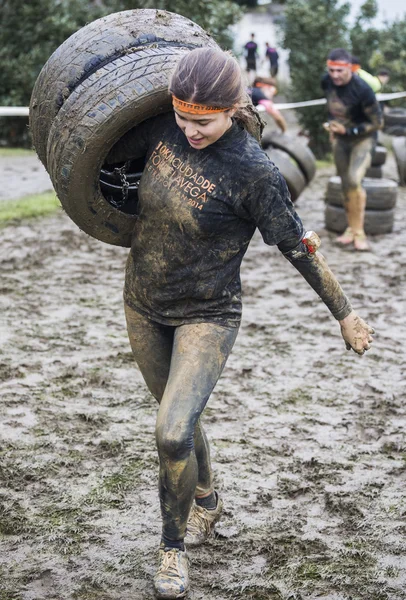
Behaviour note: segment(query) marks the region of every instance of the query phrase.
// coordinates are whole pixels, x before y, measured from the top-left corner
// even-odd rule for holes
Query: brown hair
[[[179,62],[172,76],[169,87],[171,93],[181,100],[220,108],[238,106],[242,99],[244,92],[240,68],[236,60],[228,53],[212,48],[197,48],[184,55]]]
[[[259,139],[263,128],[263,123],[258,114],[253,108],[250,100],[247,95],[243,81],[240,67],[237,61],[230,53],[214,48],[197,48],[185,54],[180,60],[170,80],[169,91],[180,100],[219,108],[238,107],[235,117],[250,134]]]

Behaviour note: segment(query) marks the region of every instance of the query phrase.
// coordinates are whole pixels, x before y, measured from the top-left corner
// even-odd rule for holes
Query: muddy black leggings
[[[162,325],[143,316],[126,305],[125,310],[129,337],[135,359],[150,391],[160,404],[157,417],[156,438],[160,464],[159,475],[159,489],[163,526],[163,535],[170,540],[182,540],[185,536],[188,515],[195,495],[204,495],[213,490],[209,446],[199,418],[222,371],[237,336],[238,328],[229,328],[206,322],[175,327]]]
[[[356,138],[345,139],[337,135],[333,142],[334,161],[337,169],[337,173],[341,178],[343,191],[345,195],[349,190],[360,188],[362,180],[371,163],[371,159],[376,143],[374,138],[368,137],[360,140]]]

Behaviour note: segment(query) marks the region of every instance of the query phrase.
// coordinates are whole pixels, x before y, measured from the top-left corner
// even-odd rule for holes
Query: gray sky
[[[393,21],[398,17],[403,17],[406,13],[406,3],[402,0],[377,0],[379,10],[377,22],[374,23],[378,28],[380,24],[382,24],[384,20]],[[351,0],[350,3],[352,7],[351,18],[355,18],[360,6],[364,3],[365,0]]]

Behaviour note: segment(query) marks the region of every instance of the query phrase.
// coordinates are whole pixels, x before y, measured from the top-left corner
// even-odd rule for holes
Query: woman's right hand
[[[364,354],[366,350],[369,350],[373,341],[372,335],[375,333],[374,329],[370,326],[353,311],[349,315],[342,320],[339,321],[341,329],[341,333],[346,345],[347,350],[353,349],[357,354],[362,355]]]

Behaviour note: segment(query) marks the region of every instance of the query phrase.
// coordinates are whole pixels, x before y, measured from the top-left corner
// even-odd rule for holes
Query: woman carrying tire
[[[163,526],[158,569],[153,580],[157,598],[183,598],[189,590],[188,561],[185,546],[202,544],[211,534],[222,510],[222,501],[214,488],[209,448],[200,417],[230,353],[237,335],[241,316],[240,264],[257,226],[267,244],[276,245],[314,289],[338,321],[347,348],[362,354],[371,347],[373,330],[354,311],[324,259],[317,251],[319,240],[316,234],[305,230],[291,203],[285,182],[258,143],[234,119],[244,93],[240,69],[234,58],[218,49],[200,48],[185,54],[179,62],[170,83],[174,112],[146,121],[138,127],[136,140],[126,142],[126,152],[132,147],[133,158],[146,154],[147,160],[139,189],[139,209],[127,265],[124,296],[128,331],[134,356],[149,389],[159,403],[156,430],[156,439],[159,456],[159,489]]]

